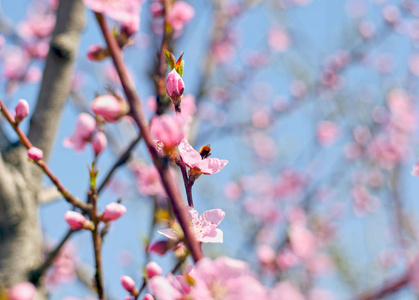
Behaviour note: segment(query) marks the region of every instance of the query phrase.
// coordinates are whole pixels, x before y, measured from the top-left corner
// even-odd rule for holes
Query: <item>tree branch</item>
[[[49,52],[47,57],[41,86],[36,107],[31,120],[28,136],[33,143],[37,147],[43,150],[45,159],[47,160],[51,152],[62,109],[69,92],[73,73],[74,65],[80,40],[80,36],[85,24],[85,9],[82,0],[68,0],[64,1],[60,1],[57,13],[57,22],[53,33]]]
[[[140,100],[128,75],[121,51],[114,36],[109,31],[104,16],[96,12],[96,17],[109,49],[110,49],[112,59],[118,74],[127,99],[131,110],[131,115],[137,124],[155,164],[159,172],[165,190],[172,204],[173,210],[185,235],[185,241],[195,262],[204,257],[201,247],[190,230],[188,218],[186,210],[184,209],[185,205],[178,188],[176,184],[170,176],[168,163],[157,155],[157,151],[152,140]]]

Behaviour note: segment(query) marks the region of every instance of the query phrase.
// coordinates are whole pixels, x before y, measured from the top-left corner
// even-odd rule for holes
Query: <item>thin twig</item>
[[[52,264],[59,254],[62,248],[75,231],[74,231],[70,229],[60,243],[56,246],[54,250],[49,253],[47,258],[42,265],[35,270],[31,272],[30,277],[30,282],[37,286],[39,283],[41,278],[46,271]]]
[[[63,185],[59,180],[57,176],[52,173],[52,172],[43,160],[33,161],[33,162],[40,167],[43,171],[50,179],[57,189],[61,194],[69,203],[87,213],[90,208],[90,205],[83,202],[76,197],[71,194]],[[29,141],[27,137],[16,123],[14,119],[9,112],[2,101],[0,99],[0,104],[1,112],[7,120],[17,134],[19,138],[21,143],[25,148],[29,150],[32,146],[31,142]]]
[[[128,147],[124,152],[114,164],[111,169],[108,173],[103,181],[100,185],[97,193],[100,194],[103,189],[109,181],[111,178],[114,172],[121,166],[126,163],[126,162],[130,156],[131,153],[135,147],[139,142],[142,138],[142,137],[141,133]]]
[[[398,291],[402,288],[406,286],[410,281],[410,272],[407,272],[404,274],[399,278],[394,281],[386,283],[384,286],[376,290],[371,291],[367,292],[360,296],[355,299],[362,300],[373,300],[384,299],[382,298]]]

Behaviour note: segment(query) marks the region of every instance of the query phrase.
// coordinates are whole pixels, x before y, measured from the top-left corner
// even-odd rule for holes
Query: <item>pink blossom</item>
[[[72,230],[78,230],[83,229],[87,221],[83,215],[77,212],[73,211],[67,211],[64,216],[66,221]]]
[[[28,151],[28,157],[33,160],[36,161],[41,160],[43,157],[43,151],[40,149],[35,147],[31,147]]]
[[[105,134],[101,131],[99,131],[96,135],[92,142],[93,149],[96,155],[100,154],[107,146],[107,139]]]
[[[259,262],[263,265],[268,265],[273,264],[271,263],[275,261],[275,252],[270,245],[259,245],[256,252]]]
[[[412,172],[411,170],[411,175],[414,176],[419,177],[419,161],[414,165],[413,164]]]
[[[93,117],[86,113],[81,113],[78,117],[75,131],[72,136],[65,139],[63,143],[65,147],[73,148],[77,151],[83,150],[86,144],[91,141],[93,133],[96,129],[96,122]]]
[[[184,136],[183,131],[183,121],[179,116],[174,117],[167,114],[162,114],[164,115],[157,116],[153,118],[150,125],[151,127],[150,131],[153,137],[159,141],[163,143],[165,150],[168,150],[180,144]]]
[[[181,1],[176,1],[173,6],[169,9],[168,13],[167,18],[168,23],[176,30],[178,31],[182,30],[185,25],[194,17],[195,13],[195,9],[185,2]]]
[[[166,81],[166,89],[167,93],[172,100],[173,101],[177,100],[178,101],[182,97],[184,90],[185,86],[182,78],[177,72],[174,68],[168,75]]]
[[[121,280],[121,284],[123,285],[124,289],[128,291],[131,295],[135,290],[135,283],[133,279],[131,277],[127,276],[122,276],[120,280]]]
[[[202,157],[201,154],[192,147],[184,137],[179,145],[179,151],[183,161],[187,166],[196,171],[200,173],[208,175],[216,173],[222,170],[228,162],[227,160],[221,160],[216,158]]]
[[[268,40],[270,48],[274,51],[281,52],[285,52],[290,46],[290,39],[288,34],[283,28],[279,27],[275,28],[272,28],[269,33],[268,38]]]
[[[29,112],[29,105],[27,101],[21,98],[15,108],[15,121],[18,122],[22,121],[24,119],[28,116]]]
[[[149,282],[148,286],[158,300],[182,300],[186,298],[184,296],[190,292],[190,288],[183,277],[184,276],[173,276],[172,274],[168,274],[166,277],[160,276],[156,276],[152,278]]]
[[[299,224],[292,224],[289,229],[289,234],[290,244],[292,249],[296,255],[304,259],[308,259],[312,257],[316,248],[318,243],[316,238],[313,233],[309,230],[303,225]]]
[[[375,24],[372,22],[367,21],[363,21],[361,22],[360,23],[358,29],[362,37],[366,39],[372,38],[374,36],[376,29]]]
[[[154,300],[154,297],[150,294],[145,294],[143,300]]]
[[[98,13],[102,13],[110,18],[115,20],[124,22],[131,21],[139,23],[139,19],[141,4],[142,0],[83,0],[86,6],[92,10]]]
[[[223,219],[226,213],[220,209],[215,209],[206,211],[202,215],[198,217],[198,212],[191,207],[186,207],[187,211],[189,214],[190,228],[195,237],[199,242],[206,243],[223,243],[223,232],[219,229],[217,227]],[[166,229],[160,230],[158,232],[163,235],[170,239],[175,240],[179,239],[177,232],[170,228]]]
[[[201,259],[195,266],[193,270],[189,274],[196,282],[191,288],[190,296],[194,299],[206,300],[221,299],[232,300],[239,299],[244,300],[263,299],[267,299],[267,291],[260,282],[251,275],[248,266],[245,262],[225,257],[220,257],[214,260],[206,258]]]
[[[113,221],[119,219],[124,213],[125,215],[126,210],[125,206],[122,205],[116,202],[112,202],[114,203],[111,203],[106,206],[102,216],[101,219],[105,222]]]
[[[147,264],[145,268],[146,270],[147,275],[149,279],[153,278],[154,276],[158,276],[162,274],[162,269],[157,263],[152,261]]]
[[[323,121],[317,124],[317,136],[319,143],[323,146],[329,146],[335,142],[339,136],[339,129],[337,125],[335,123],[327,121]]]
[[[303,300],[305,299],[303,295],[301,293],[291,282],[287,281],[281,281],[276,284],[271,290],[269,295],[270,295],[269,299],[273,300],[282,299]]]
[[[163,16],[164,8],[163,4],[158,2],[152,2],[150,5],[150,11],[154,19],[155,18]]]
[[[241,187],[238,183],[234,182],[229,182],[225,184],[224,189],[224,195],[228,198],[235,201],[236,200],[241,196],[243,192]]]
[[[31,283],[27,282],[23,282],[15,285],[8,291],[7,296],[9,300],[32,300],[34,299],[36,294],[36,290],[35,286]]]
[[[156,253],[160,255],[164,255],[171,247],[170,243],[166,240],[164,241],[159,241],[152,244],[148,247],[148,252],[151,252]]]
[[[92,110],[95,114],[100,116],[104,118],[108,122],[112,123],[117,121],[129,111],[128,105],[123,101],[119,99],[112,95],[103,95],[96,98],[90,105]]]
[[[76,249],[74,245],[70,243],[66,243],[63,247],[59,253],[58,257],[54,261],[53,268],[49,270],[47,277],[47,281],[48,285],[54,285],[54,286],[65,283],[70,283],[75,282],[77,278],[76,271],[77,264],[78,260],[76,253]]]
[[[96,45],[91,45],[88,49],[87,54],[87,58],[92,61],[98,61],[102,60],[108,56],[105,53],[105,49],[104,49],[99,45],[94,44]]]
[[[142,195],[148,196],[152,196],[163,197],[167,195],[161,182],[160,176],[157,169],[153,164],[149,166],[141,163],[142,164],[135,164],[132,168],[136,178],[136,183],[138,190]]]

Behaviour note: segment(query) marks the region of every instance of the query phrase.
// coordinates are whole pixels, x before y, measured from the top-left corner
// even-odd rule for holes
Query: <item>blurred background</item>
[[[199,178],[193,188],[195,207],[199,213],[216,208],[224,210],[227,215],[219,227],[224,233],[224,244],[205,244],[203,248],[207,257],[229,256],[249,262],[251,269],[265,285],[271,286],[280,281],[288,282],[307,299],[348,299],[379,288],[410,274],[410,280],[406,281],[385,299],[416,299],[419,292],[419,273],[414,271],[418,253],[419,205],[417,199],[419,179],[410,174],[419,154],[417,102],[419,67],[419,2],[412,0],[268,0],[262,1],[199,0],[188,2],[195,14],[185,26],[174,32],[170,48],[177,58],[184,51],[185,68],[183,77],[191,120],[188,140],[197,148],[211,143],[212,156],[230,161],[220,173]],[[124,217],[113,223],[104,244],[103,255],[106,287],[111,299],[121,299],[125,294],[118,278],[127,274],[140,283],[145,262],[155,259],[167,273],[177,263],[172,253],[145,255],[145,242],[161,240],[156,231],[166,227],[164,221],[151,228],[155,211],[165,211],[161,195],[146,188],[155,180],[145,166],[152,164],[143,143],[139,143],[126,165],[118,170],[99,200],[100,208],[121,197],[128,211]],[[1,97],[11,109],[22,98],[27,99],[31,107],[35,106],[50,35],[55,23],[53,1],[1,1]],[[110,58],[99,62],[88,60],[86,53],[93,44],[105,45],[92,11],[85,10],[89,20],[83,33],[71,91],[62,116],[59,131],[49,165],[69,190],[83,200],[89,185],[87,166],[94,160],[91,146],[79,153],[63,146],[63,140],[74,132],[77,116],[83,111],[91,113],[89,103],[109,87],[122,91]],[[147,0],[142,5],[139,30],[133,37],[132,45],[124,50],[125,59],[148,116],[153,117],[156,107],[155,65],[162,38],[162,21],[153,9],[154,2]],[[92,274],[93,253],[89,233],[81,232],[73,236],[65,249],[72,272],[51,277],[47,284],[52,299],[71,297],[86,299],[95,295],[83,282],[81,274]],[[97,162],[100,182],[119,155],[136,136],[135,128],[128,118],[104,127],[110,145]],[[62,215],[70,208],[61,198],[41,206],[40,212],[46,245],[55,245],[69,229]],[[17,138],[7,124],[1,125],[12,140]],[[36,26],[42,27],[35,36],[29,32]],[[24,122],[21,127],[26,130],[30,122]],[[179,186],[184,186],[178,173]]]

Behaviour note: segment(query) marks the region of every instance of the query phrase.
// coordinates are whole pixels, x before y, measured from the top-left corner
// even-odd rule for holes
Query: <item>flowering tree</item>
[[[415,176],[419,176],[419,165],[411,161],[416,153],[417,113],[416,99],[419,56],[417,52],[419,5],[414,1],[354,0],[324,5],[321,1],[293,0],[187,2],[178,0],[55,0],[29,1],[27,16],[12,16],[0,23],[2,83],[0,142],[0,298],[16,300],[53,298],[82,299],[237,299],[380,299],[392,295],[409,299],[419,292],[417,204],[413,201]],[[60,240],[51,242],[52,229],[41,230],[53,212],[60,217],[51,226],[60,230]],[[120,245],[117,258],[106,254],[118,241],[134,242],[137,252]],[[342,25],[333,15],[348,22]],[[49,211],[48,202],[57,207]]]

